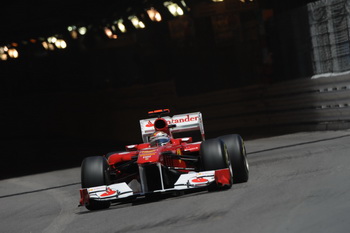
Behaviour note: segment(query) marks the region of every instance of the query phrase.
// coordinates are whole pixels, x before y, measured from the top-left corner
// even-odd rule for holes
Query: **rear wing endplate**
[[[203,141],[205,140],[204,128],[203,124],[202,115],[200,112],[192,112],[194,113],[190,113],[175,115],[171,117],[167,116],[161,117],[167,121],[168,125],[174,124],[177,126],[169,129],[171,133],[178,133],[183,132],[194,131],[199,130]],[[142,137],[144,143],[147,143],[148,141],[149,136],[155,131],[154,126],[154,121],[158,118],[150,118],[148,119],[144,119],[140,120],[141,131]]]

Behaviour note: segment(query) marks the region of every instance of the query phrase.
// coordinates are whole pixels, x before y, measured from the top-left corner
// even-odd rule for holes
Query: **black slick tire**
[[[227,147],[228,152],[230,160],[232,170],[233,174],[233,183],[240,183],[247,182],[249,178],[249,166],[245,149],[244,142],[240,135],[236,134],[231,134],[227,135],[221,136],[218,138],[223,141]]]
[[[81,166],[81,182],[82,188],[86,188],[104,185],[108,185],[110,183],[109,174],[109,165],[105,157],[101,156],[92,156],[84,159]],[[89,204],[85,206],[88,210],[96,210],[105,209],[110,207],[110,201],[100,201],[90,200]]]
[[[211,139],[204,141],[201,143],[200,152],[201,163],[202,169],[206,171],[209,170],[216,170],[229,168],[229,160],[227,150],[225,144],[219,139]],[[225,188],[223,189],[231,188],[232,184],[228,185],[226,185],[222,187],[216,186],[218,185],[213,185],[208,187],[209,191],[214,191],[218,189]]]

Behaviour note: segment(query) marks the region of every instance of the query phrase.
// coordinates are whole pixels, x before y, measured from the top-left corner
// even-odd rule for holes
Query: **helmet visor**
[[[151,146],[161,146],[169,142],[171,140],[167,137],[160,137],[158,138],[157,138],[150,142],[151,144]]]

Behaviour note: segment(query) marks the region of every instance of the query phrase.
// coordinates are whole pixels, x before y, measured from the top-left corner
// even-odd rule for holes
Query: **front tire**
[[[81,182],[82,188],[86,188],[98,186],[107,185],[110,183],[109,174],[109,165],[105,157],[99,156],[92,156],[84,159],[81,166]],[[110,207],[110,201],[102,201],[90,200],[89,203],[85,207],[89,210],[96,210],[105,209]]]
[[[247,182],[249,178],[249,166],[245,149],[244,142],[240,135],[236,134],[228,134],[230,135],[225,135],[218,138],[223,141],[227,147],[228,152],[231,164],[231,166],[233,174],[233,183],[240,183]]]
[[[229,168],[229,162],[228,153],[225,144],[219,139],[211,139],[204,141],[201,143],[200,152],[201,163],[203,170],[216,170],[225,169]],[[209,187],[209,191],[211,191],[215,190],[219,188],[230,188],[232,185],[232,180],[231,178],[231,182],[229,185],[221,186]]]

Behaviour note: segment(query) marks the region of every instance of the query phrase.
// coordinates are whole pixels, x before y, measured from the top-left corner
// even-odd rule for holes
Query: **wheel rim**
[[[227,162],[231,177],[231,181],[233,177],[233,171],[231,163],[231,159],[230,161],[226,145],[224,147],[226,162]]]
[[[245,145],[244,146],[244,142],[242,139],[242,147],[243,161],[247,172],[249,172],[249,164],[247,159]]]
[[[243,161],[247,172],[249,172],[249,164],[247,159],[246,152],[244,146],[243,147]]]
[[[249,166],[246,156],[244,156],[244,161],[247,173],[248,171],[249,173]]]

